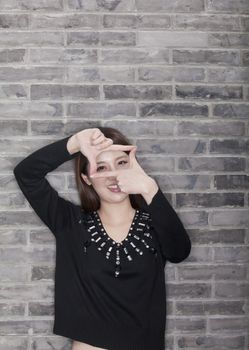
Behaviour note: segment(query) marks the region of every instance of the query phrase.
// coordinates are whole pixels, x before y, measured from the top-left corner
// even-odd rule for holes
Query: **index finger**
[[[125,145],[115,144],[111,144],[111,145],[107,147],[104,149],[103,150],[103,151],[110,150],[114,150],[112,151],[116,150],[127,151],[131,150],[135,148],[137,148],[137,146],[135,145]]]
[[[99,173],[95,173],[91,175],[90,174],[90,178],[97,178],[109,176],[116,176],[118,175],[118,171],[105,171],[107,172]]]

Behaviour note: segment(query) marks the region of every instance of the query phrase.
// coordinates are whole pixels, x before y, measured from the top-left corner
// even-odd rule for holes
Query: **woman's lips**
[[[116,193],[121,192],[121,191],[118,185],[111,185],[113,186],[108,186],[108,189],[112,192]]]

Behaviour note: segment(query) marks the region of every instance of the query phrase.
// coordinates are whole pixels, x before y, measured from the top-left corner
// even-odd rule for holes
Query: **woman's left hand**
[[[120,169],[113,171],[108,171],[94,174],[90,175],[90,178],[112,177],[116,177],[118,185],[121,191],[130,194],[148,194],[152,186],[155,186],[155,180],[146,174],[145,172],[136,160],[135,153],[137,149],[137,146],[131,144],[131,149],[129,153],[130,167],[125,169]],[[115,145],[117,151],[118,149],[118,145]]]

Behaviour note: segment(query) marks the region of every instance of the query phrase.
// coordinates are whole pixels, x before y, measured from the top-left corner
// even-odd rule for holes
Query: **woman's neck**
[[[121,224],[127,221],[132,219],[135,213],[135,209],[131,206],[130,201],[129,202],[119,203],[112,203],[114,204],[106,203],[102,203],[100,209],[97,211],[102,221],[108,225],[108,224],[112,225]]]

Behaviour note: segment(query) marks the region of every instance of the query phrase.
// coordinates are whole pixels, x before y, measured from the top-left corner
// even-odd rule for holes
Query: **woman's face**
[[[130,159],[128,154],[123,151],[118,150],[116,151],[104,151],[99,154],[96,159],[97,167],[96,173],[100,174],[102,172],[119,170],[126,169],[130,167]],[[112,191],[107,187],[118,182],[116,176],[108,176],[97,178],[96,179],[87,177],[83,174],[81,174],[83,178],[89,185],[91,184],[99,196],[101,200],[104,200],[110,202],[118,202],[122,200],[128,196],[128,194],[121,191],[117,192]],[[89,173],[89,163],[87,167],[88,175]]]

